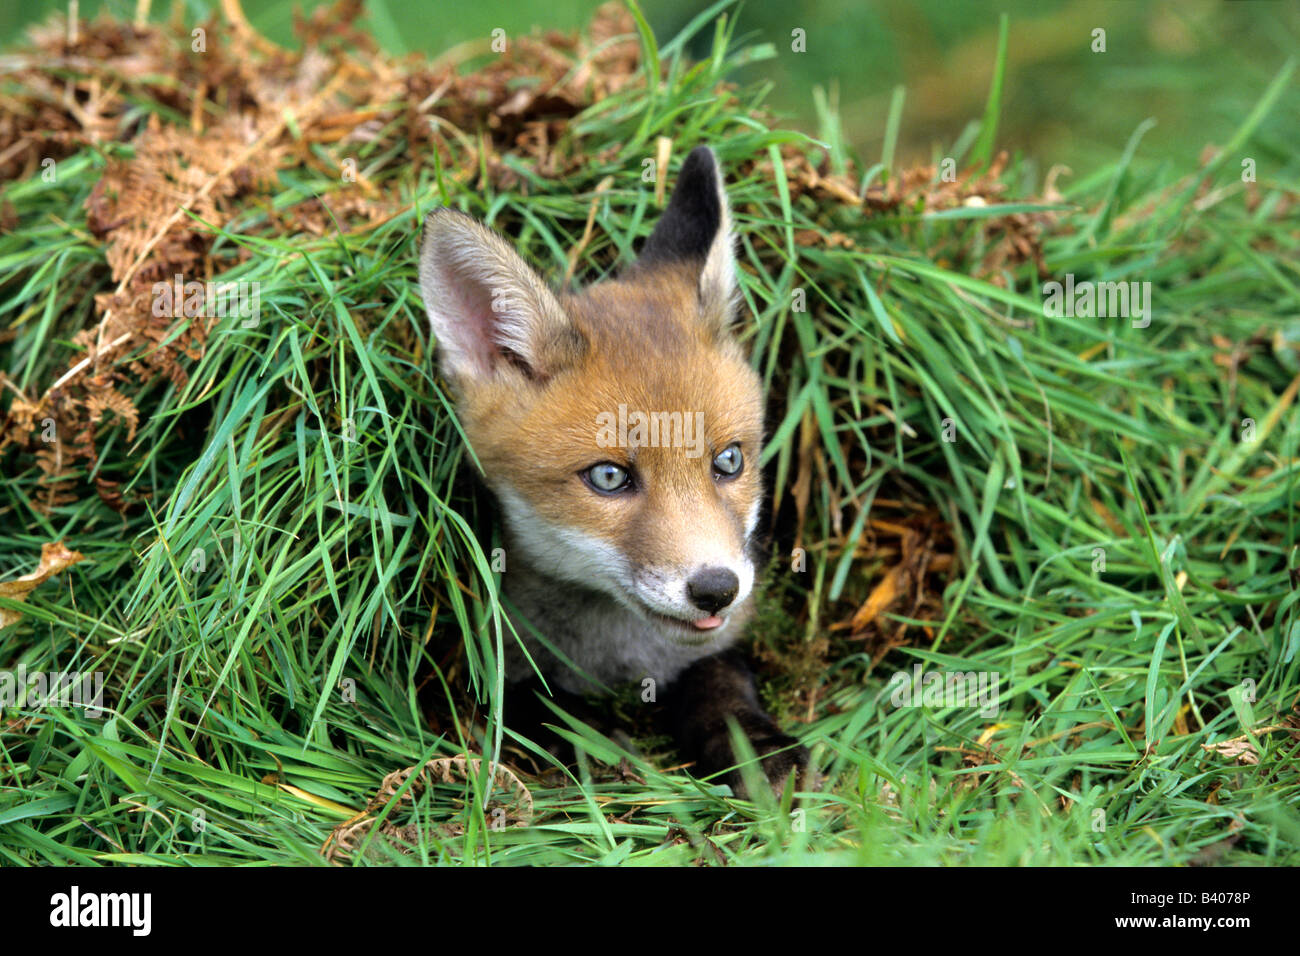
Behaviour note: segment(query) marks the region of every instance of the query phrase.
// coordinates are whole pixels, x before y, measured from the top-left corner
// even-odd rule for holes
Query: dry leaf
[[[1259,758],[1258,751],[1248,738],[1244,736],[1211,744],[1201,744],[1202,749],[1231,758],[1235,758],[1244,764],[1251,765],[1258,764]]]
[[[902,582],[906,572],[904,565],[899,564],[889,570],[872,591],[867,600],[853,617],[851,625],[854,634],[863,631],[890,607],[900,593]]]
[[[0,581],[0,596],[22,602],[34,588],[49,577],[84,559],[83,554],[67,549],[63,541],[46,543],[42,547],[41,557],[37,570],[31,573],[10,581]],[[0,629],[18,621],[22,616],[19,611],[0,607]]]
[[[390,801],[413,774],[416,778],[398,801],[398,806],[409,806],[422,791],[436,783],[466,783],[480,772],[481,758],[461,754],[454,757],[435,758],[420,766],[410,767],[388,774],[365,810],[334,828],[319,852],[332,863],[338,863],[357,850],[376,822],[375,814]],[[492,766],[493,773],[492,790],[508,792],[508,798],[490,808],[491,825],[501,828],[527,826],[534,814],[533,795],[516,773],[504,764],[495,762]],[[420,843],[425,835],[418,821],[401,827],[387,820],[379,826],[379,833],[401,852],[407,852],[405,848]],[[434,827],[444,838],[461,835],[463,826],[453,821]]]

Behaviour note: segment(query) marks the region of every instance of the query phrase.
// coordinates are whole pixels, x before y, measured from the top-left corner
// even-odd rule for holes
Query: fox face
[[[730,214],[718,164],[711,151],[701,146],[686,158],[670,203],[635,263],[621,274],[576,294],[554,293],[500,236],[463,214],[441,209],[426,218],[420,246],[420,290],[438,344],[441,366],[456,395],[458,417],[502,510],[507,536],[507,593],[517,569],[530,578],[538,600],[565,603],[557,591],[593,595],[590,601],[570,599],[570,613],[554,615],[562,627],[605,603],[618,610],[587,626],[604,632],[586,639],[622,642],[631,656],[653,657],[653,647],[697,648],[710,654],[734,640],[751,608],[756,566],[751,544],[760,511],[763,400],[761,386],[732,332],[736,285]]]

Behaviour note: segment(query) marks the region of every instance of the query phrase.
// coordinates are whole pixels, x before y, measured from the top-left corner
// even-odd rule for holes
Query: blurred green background
[[[817,134],[816,89],[839,106],[846,138],[864,157],[879,158],[890,100],[896,85],[907,90],[898,155],[904,163],[933,158],[982,112],[995,58],[999,12],[1010,14],[1008,69],[999,144],[1032,155],[1043,169],[1064,162],[1079,175],[1117,157],[1134,129],[1150,116],[1158,122],[1142,141],[1139,163],[1170,159],[1180,167],[1193,163],[1206,143],[1225,143],[1287,57],[1300,50],[1300,4],[1287,0],[1124,2],[1117,0],[1017,0],[1000,4],[954,0],[815,0],[791,3],[743,3],[731,8],[740,36],[775,44],[777,58],[753,66],[738,79],[771,81],[769,103],[798,128]],[[396,53],[437,54],[462,41],[486,38],[498,27],[513,35],[539,28],[575,29],[588,21],[599,0],[478,0],[468,3],[369,0],[367,23],[383,46]],[[1300,91],[1293,85],[1261,132],[1259,142],[1282,156],[1294,155],[1300,115]],[[318,3],[250,0],[244,6],[250,20],[277,43],[291,43],[294,8],[310,10]],[[11,50],[28,25],[67,5],[56,0],[10,0],[0,7],[0,41]],[[648,0],[643,8],[662,45],[706,5],[675,0]],[[186,23],[203,21],[217,4],[186,0],[175,4],[153,3],[155,17],[179,12]],[[124,18],[135,16],[136,0],[82,0],[83,18],[107,9]],[[797,28],[806,31],[806,53],[791,51],[791,34]],[[1092,52],[1095,29],[1106,30],[1106,52]]]

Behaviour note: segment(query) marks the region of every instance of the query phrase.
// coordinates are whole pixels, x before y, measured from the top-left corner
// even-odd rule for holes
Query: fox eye
[[[743,456],[738,444],[732,444],[717,455],[713,460],[713,464],[715,471],[719,477],[728,478],[736,477],[742,471],[744,463]]]
[[[630,485],[630,475],[625,468],[609,462],[603,462],[592,466],[581,474],[585,481],[596,490],[603,493],[610,494],[627,489]]]

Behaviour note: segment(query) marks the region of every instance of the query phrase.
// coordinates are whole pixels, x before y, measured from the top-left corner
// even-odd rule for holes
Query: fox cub
[[[548,683],[575,694],[618,682],[654,680],[656,702],[665,705],[678,745],[703,776],[735,767],[728,717],[746,733],[774,789],[807,764],[807,752],[760,708],[750,671],[733,648],[752,613],[758,552],[754,542],[762,494],[759,464],[763,427],[762,387],[731,330],[737,295],[730,212],[719,166],[711,149],[699,146],[685,159],[670,201],[634,265],[576,295],[553,291],[498,234],[460,212],[440,208],[426,217],[419,250],[420,290],[438,347],[442,371],[454,389],[458,416],[502,511],[508,562],[503,588],[508,601],[556,651],[541,645],[517,619],[515,627]],[[533,664],[513,643],[506,659],[506,679],[514,686],[533,676]],[[732,768],[725,780],[742,790],[739,774]]]

